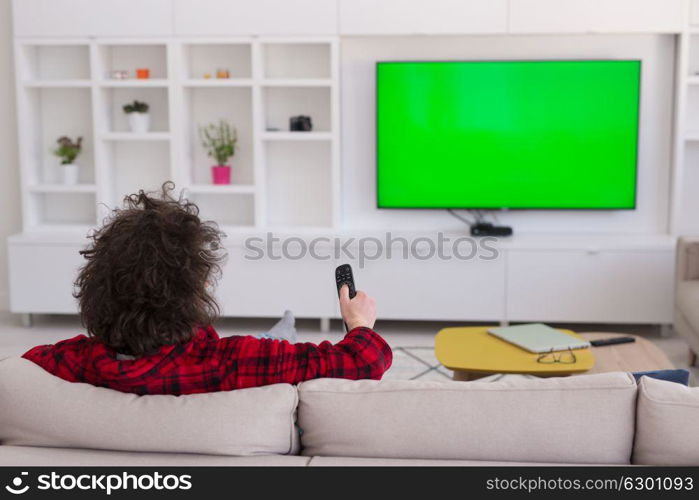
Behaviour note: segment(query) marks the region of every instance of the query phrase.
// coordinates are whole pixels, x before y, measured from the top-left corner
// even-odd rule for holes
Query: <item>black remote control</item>
[[[348,264],[344,264],[337,267],[335,271],[335,278],[338,296],[343,285],[347,285],[349,289],[349,298],[352,299],[356,296],[356,290],[351,266]]]
[[[634,337],[617,337],[613,338],[602,339],[590,341],[590,344],[595,347],[599,347],[620,344],[636,342],[635,341]]]
[[[349,290],[349,298],[351,299],[356,296],[356,290],[351,266],[348,264],[344,264],[337,267],[335,271],[335,279],[338,296],[339,297],[342,286],[347,285]],[[347,324],[343,322],[346,332],[350,331]]]

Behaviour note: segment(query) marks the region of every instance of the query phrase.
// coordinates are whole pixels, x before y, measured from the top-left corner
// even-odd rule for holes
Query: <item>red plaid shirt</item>
[[[223,391],[281,383],[295,384],[307,380],[323,377],[353,379],[379,379],[392,363],[392,352],[388,344],[375,332],[368,328],[356,328],[349,332],[342,341],[334,345],[326,341],[318,345],[307,343],[290,344],[286,341],[260,339],[250,336],[236,336],[220,338],[212,326],[198,330],[196,336],[187,343],[164,346],[155,354],[132,360],[118,360],[116,352],[95,339],[81,335],[50,345],[36,346],[22,356],[34,362],[56,376],[71,382],[84,382],[125,392],[139,394],[170,394],[175,395]]]

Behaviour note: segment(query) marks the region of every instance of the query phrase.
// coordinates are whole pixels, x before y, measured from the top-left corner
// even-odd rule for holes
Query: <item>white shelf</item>
[[[690,85],[695,85],[699,84],[699,75],[689,75],[691,76],[686,77],[686,83]]]
[[[259,233],[258,229],[254,226],[250,225],[232,225],[228,224],[226,225],[220,225],[220,229],[226,234],[247,235],[254,235]]]
[[[21,83],[26,88],[88,88],[92,85],[90,80],[74,79],[76,80],[27,80]]]
[[[167,141],[171,139],[171,134],[168,132],[151,132],[140,134],[142,133],[122,132],[109,132],[101,134],[101,139],[108,141]]]
[[[106,80],[100,80],[99,86],[109,88],[126,88],[149,87],[168,87],[169,81],[165,79],[144,79]]]
[[[186,191],[199,194],[255,194],[255,185],[238,185],[234,184],[226,185],[204,185],[200,184],[198,185],[191,185],[185,188]]]
[[[264,228],[265,230],[273,233],[278,236],[285,235],[297,238],[300,237],[305,240],[310,241],[319,237],[333,237],[337,235],[333,230],[333,226],[313,225],[305,225],[301,226],[295,225],[271,225]]]
[[[252,87],[253,83],[252,79],[236,79],[232,78],[228,79],[205,79],[190,79],[184,80],[183,85],[185,87],[198,87],[207,88],[230,87]]]
[[[256,225],[255,207],[255,197],[253,193],[212,192],[190,192],[185,193],[187,199],[197,204],[199,208],[199,217],[203,220],[209,220],[214,221],[221,226],[248,227],[252,227]]]
[[[18,101],[21,144],[31,154],[23,156],[23,228],[34,233],[60,234],[71,231],[81,234],[100,220],[102,207],[118,206],[124,196],[140,189],[154,191],[170,179],[199,205],[203,217],[239,234],[274,226],[291,231],[330,231],[337,225],[339,201],[339,117],[339,58],[337,37],[301,37],[269,38],[247,37],[200,39],[175,36],[155,39],[131,38],[84,38],[73,40],[33,40],[31,44],[17,37],[17,87],[25,90]],[[201,144],[198,127],[224,119],[238,131],[238,149],[232,164],[231,185],[212,185],[211,161]],[[58,136],[85,137],[80,158],[82,185],[61,185],[58,160],[50,153]],[[122,107],[135,99],[150,104],[150,133],[132,133]],[[310,115],[315,129],[311,132],[288,132],[289,116]],[[303,188],[292,193],[283,186],[301,182],[304,176],[318,176],[306,184],[313,196],[306,196]],[[137,68],[149,68],[151,79],[134,79]],[[123,80],[109,78],[114,70],[126,70],[131,78]],[[208,74],[214,77],[218,70],[229,71],[229,78],[202,78]]]
[[[28,186],[28,191],[36,193],[94,193],[96,190],[96,185],[92,184],[79,184],[73,185],[59,184],[35,184]]]
[[[66,236],[75,235],[73,236],[84,238],[87,234],[94,226],[85,224],[66,224],[62,223],[50,224],[38,224],[27,228],[27,233],[39,233],[44,234],[59,233]],[[50,237],[51,241],[55,241],[55,237]]]
[[[267,141],[327,141],[332,140],[333,136],[332,132],[317,132],[309,131],[311,132],[295,131],[266,131],[261,134],[262,140]]]
[[[333,83],[331,79],[326,79],[322,78],[316,79],[286,78],[266,78],[268,79],[263,79],[261,85],[265,87],[331,87]]]

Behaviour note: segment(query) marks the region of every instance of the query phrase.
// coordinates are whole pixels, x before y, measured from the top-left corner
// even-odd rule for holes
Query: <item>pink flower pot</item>
[[[231,167],[227,165],[217,165],[211,167],[212,172],[213,184],[218,185],[225,185],[230,184],[231,178]]]

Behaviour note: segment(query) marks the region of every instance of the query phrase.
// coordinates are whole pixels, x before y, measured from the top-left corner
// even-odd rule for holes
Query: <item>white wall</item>
[[[7,246],[5,242],[7,236],[20,231],[21,225],[21,217],[19,187],[19,178],[15,106],[13,48],[12,44],[11,5],[10,0],[0,0],[0,244],[0,311],[7,311],[9,307],[8,292]]]
[[[626,58],[642,60],[641,111],[637,209],[633,211],[519,211],[498,215],[501,222],[513,225],[516,232],[606,232],[659,233],[667,231],[671,149],[671,131],[674,65],[674,37],[670,35],[552,35],[540,36],[344,37],[341,44],[341,67],[343,222],[345,227],[355,229],[418,230],[435,230],[464,229],[462,225],[443,210],[379,210],[375,208],[375,106],[374,62],[381,60],[538,59]]]

